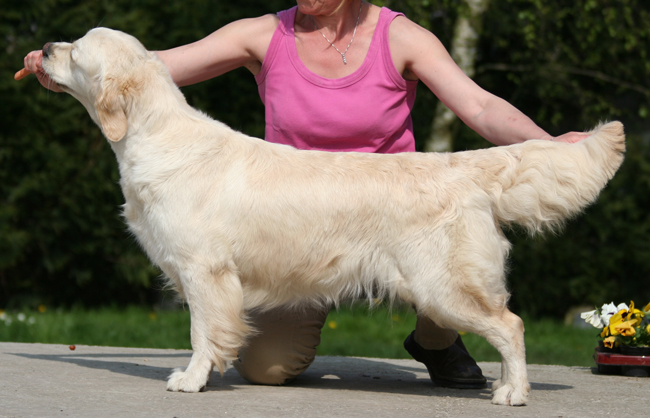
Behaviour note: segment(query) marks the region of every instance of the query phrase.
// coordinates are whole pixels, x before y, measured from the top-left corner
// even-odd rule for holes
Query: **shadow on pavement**
[[[350,390],[422,396],[469,398],[489,400],[491,396],[490,386],[494,378],[488,378],[488,388],[477,390],[443,388],[435,386],[427,376],[423,378],[423,368],[416,368],[375,359],[339,357],[317,357],[313,365],[303,374],[285,387],[296,388],[328,390]],[[189,362],[191,353],[166,353],[162,354],[132,353],[100,353],[40,354],[6,353],[30,359],[63,362],[87,368],[100,370],[159,381],[162,389],[167,378],[172,371],[172,367],[163,367],[148,363],[155,363],[161,359],[178,358],[177,367],[185,367]],[[253,386],[241,378],[234,368],[228,368],[221,378],[218,372],[213,372],[205,390],[209,391],[237,390],[237,386]],[[565,385],[531,382],[531,389],[548,391],[567,390],[574,387]],[[132,361],[119,361],[126,358]]]

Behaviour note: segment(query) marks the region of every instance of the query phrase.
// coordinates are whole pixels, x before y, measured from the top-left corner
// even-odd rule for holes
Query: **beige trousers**
[[[232,363],[240,375],[250,382],[255,384],[280,385],[287,383],[305,371],[315,359],[316,347],[320,342],[320,334],[330,309],[301,309],[293,310],[279,308],[270,311],[249,313],[252,323],[259,332],[249,339],[248,344],[239,351],[238,358]],[[441,328],[427,318],[417,316],[414,338],[416,342],[426,349],[444,349],[452,345],[458,336],[457,331]]]

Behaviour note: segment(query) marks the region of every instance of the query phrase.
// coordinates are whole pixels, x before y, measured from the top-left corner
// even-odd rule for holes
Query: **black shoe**
[[[450,388],[471,389],[481,389],[486,387],[487,379],[483,376],[480,368],[468,353],[460,337],[447,349],[439,350],[428,350],[421,347],[414,339],[414,331],[406,339],[404,343],[404,347],[415,360],[422,363],[426,366],[432,381],[437,385]]]

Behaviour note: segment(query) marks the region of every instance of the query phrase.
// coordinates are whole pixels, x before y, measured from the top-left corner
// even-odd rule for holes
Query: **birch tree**
[[[462,7],[456,22],[450,52],[451,56],[463,71],[470,77],[474,77],[477,52],[477,45],[481,31],[482,23],[482,16],[489,4],[489,0],[463,0],[466,7]],[[430,135],[425,144],[425,152],[447,152],[452,150],[453,141],[451,128],[457,117],[450,109],[441,102],[437,103]]]

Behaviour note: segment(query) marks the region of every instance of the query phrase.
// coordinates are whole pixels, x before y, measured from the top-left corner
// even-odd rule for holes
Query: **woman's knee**
[[[238,359],[233,362],[234,367],[244,379],[253,384],[270,385],[282,385],[290,382],[302,372],[296,369],[290,364],[276,364],[278,363],[264,365],[254,361]]]
[[[255,384],[278,385],[286,384],[304,372],[313,363],[316,353],[316,347],[320,342],[320,332],[330,309],[325,308],[293,310],[279,308],[273,310],[250,314],[252,323],[259,332],[250,339],[247,345],[240,350],[238,359],[233,362],[235,369],[248,381]]]
[[[415,341],[421,346],[426,349],[431,349],[440,350],[448,348],[455,342],[458,337],[457,331],[440,327],[434,322],[432,320],[425,316],[418,315],[417,318],[414,336]]]

